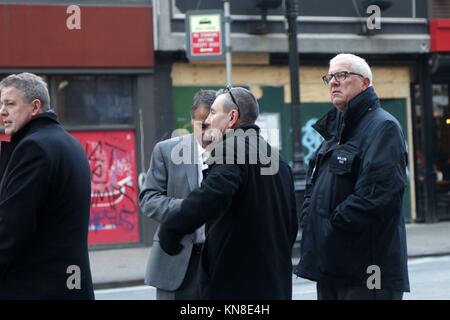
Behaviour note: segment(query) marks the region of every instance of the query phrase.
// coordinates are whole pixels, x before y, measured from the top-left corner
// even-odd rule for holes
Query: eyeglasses
[[[334,76],[337,81],[343,81],[349,77],[349,75],[356,75],[364,78],[364,76],[358,73],[351,72],[345,71],[341,71],[333,74],[327,74],[322,77],[323,82],[328,86]]]
[[[224,88],[224,92],[226,90],[229,94],[234,104],[236,105],[239,116],[240,114],[240,108],[233,94],[232,93],[232,87],[231,85],[227,85],[225,89]]]

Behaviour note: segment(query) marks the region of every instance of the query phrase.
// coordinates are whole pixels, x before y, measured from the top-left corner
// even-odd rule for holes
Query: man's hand
[[[158,235],[160,241],[160,245],[163,250],[164,251],[169,255],[173,256],[179,253],[180,253],[184,246],[180,243],[181,238],[182,240],[182,235],[180,236],[177,234],[173,232],[168,229],[162,224],[159,230]]]

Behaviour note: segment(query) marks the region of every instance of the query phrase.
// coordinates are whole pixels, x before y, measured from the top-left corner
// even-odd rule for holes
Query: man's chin
[[[211,141],[202,141],[202,143],[201,144],[204,149],[206,149],[206,147],[207,147],[213,142]]]
[[[221,130],[209,128],[203,135],[202,140],[202,144],[206,144],[207,145],[216,143],[222,139],[223,133],[220,131]]]
[[[343,99],[336,97],[337,98],[332,98],[331,100],[333,104],[333,105],[337,106],[342,104],[343,103]]]
[[[336,99],[332,101],[333,104],[338,110],[343,111],[344,111],[346,104],[346,102],[341,100],[342,99]]]

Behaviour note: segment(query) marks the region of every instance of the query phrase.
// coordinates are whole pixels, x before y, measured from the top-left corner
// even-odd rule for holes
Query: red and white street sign
[[[191,54],[194,55],[210,54],[217,55],[222,55],[222,41],[220,32],[192,32],[191,35]]]
[[[199,11],[190,11],[186,13],[186,31],[189,33],[187,46],[188,46],[187,54],[189,59],[193,60],[220,59],[224,58],[222,26],[222,11],[201,10]]]

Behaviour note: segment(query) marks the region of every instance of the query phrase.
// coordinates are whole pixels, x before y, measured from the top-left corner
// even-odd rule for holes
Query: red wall
[[[430,25],[431,51],[434,52],[450,52],[450,19],[438,19],[430,21]]]
[[[80,6],[81,12],[81,30],[68,30],[66,22],[71,15],[66,12],[68,5],[22,5],[0,4],[0,67],[69,67],[116,67],[120,68],[147,67],[154,67],[152,6],[128,7],[108,7]]]
[[[91,202],[89,236],[89,244],[135,243],[139,241],[139,215],[136,158],[136,151],[135,134],[133,130],[121,130],[117,131],[84,131],[70,132],[73,136],[79,140],[83,147],[89,160],[91,171]]]

